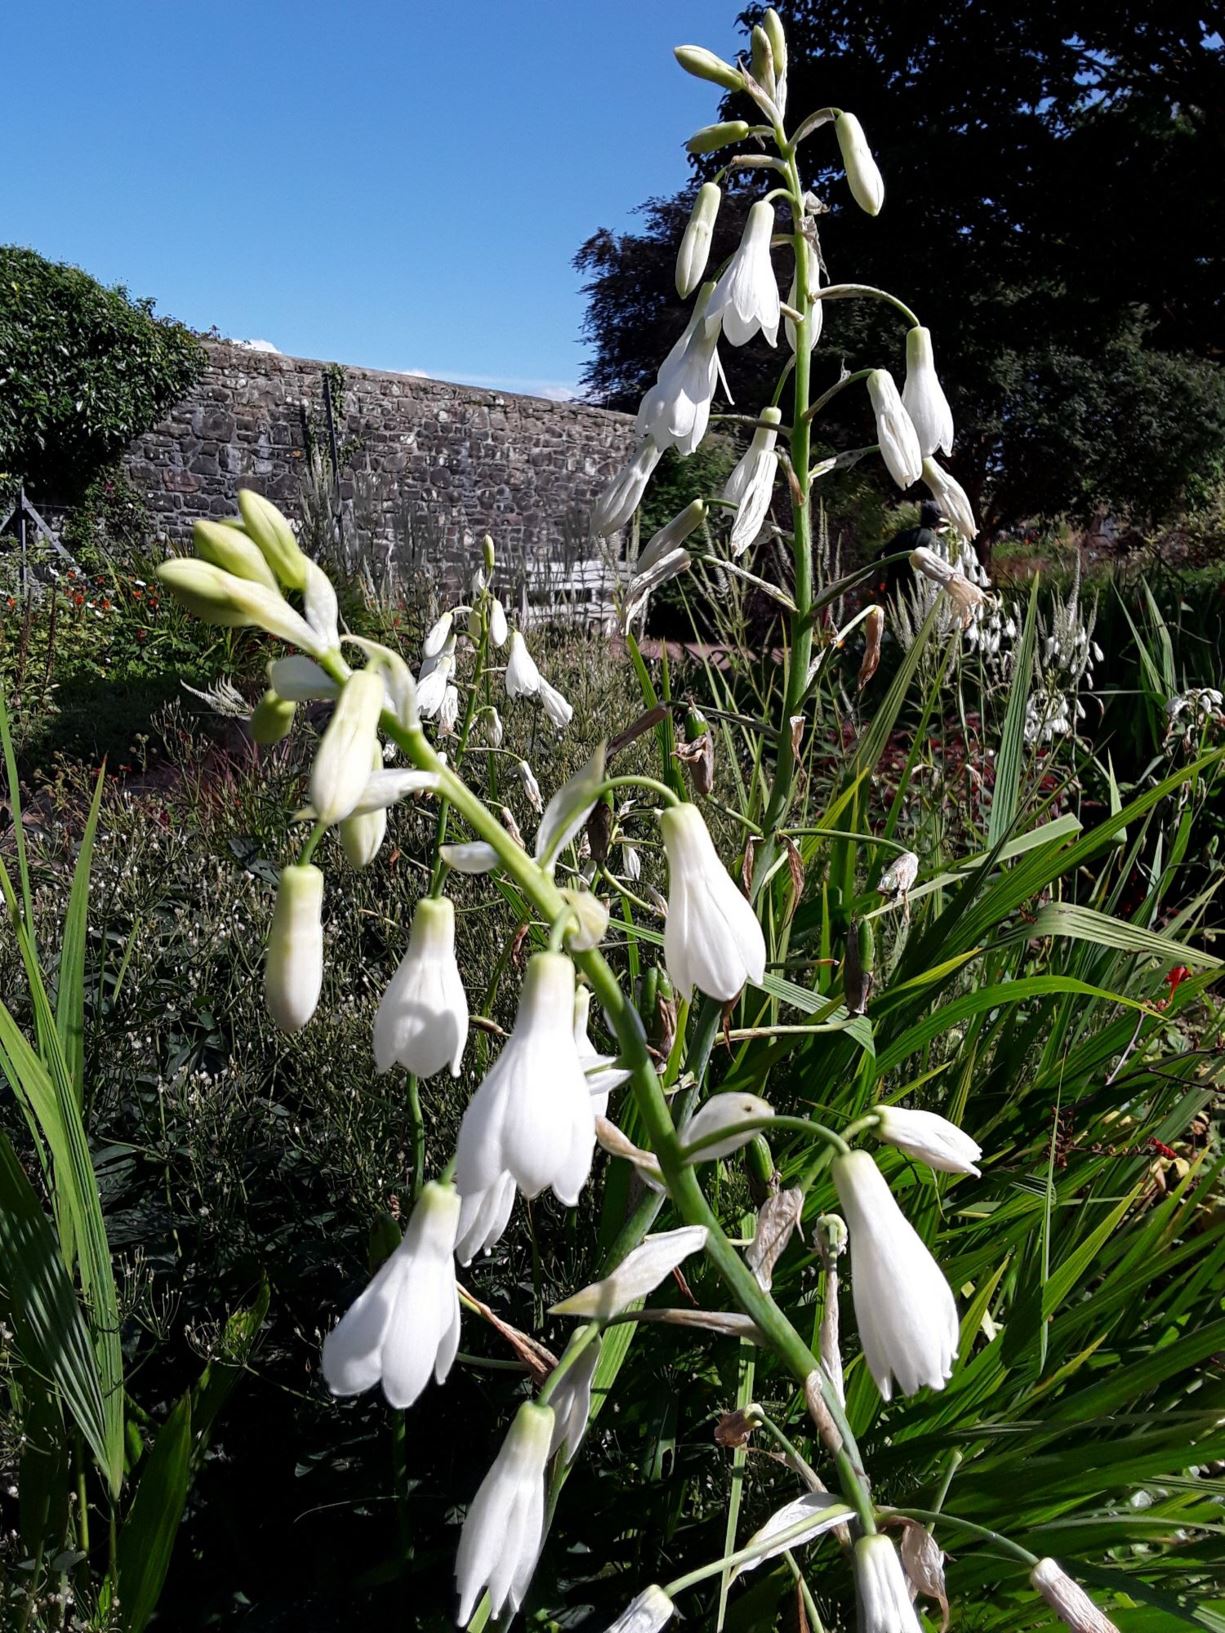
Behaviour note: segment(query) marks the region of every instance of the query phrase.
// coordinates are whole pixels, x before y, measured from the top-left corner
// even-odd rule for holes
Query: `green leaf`
[[[67,1069],[74,1088],[78,1105],[84,1106],[84,973],[88,923],[89,887],[92,856],[104,785],[104,771],[99,773],[76,864],[63,930],[56,1008],[56,1022]]]
[[[1035,939],[1046,936],[1059,936],[1088,941],[1100,946],[1128,952],[1147,954],[1166,962],[1186,963],[1204,969],[1220,969],[1225,961],[1214,955],[1172,938],[1085,907],[1065,902],[1052,902],[1039,909],[1034,921],[1000,940]]]
[[[1003,840],[1017,816],[1021,801],[1027,707],[1030,695],[1036,634],[1038,575],[1032,581],[1023,635],[1015,653],[1014,668],[1006,714],[999,745],[987,836],[989,848],[993,848]]]
[[[117,1571],[120,1624],[125,1633],[141,1633],[155,1610],[162,1589],[185,1505],[191,1464],[191,1398],[187,1393],[179,1401],[159,1433],[138,1481],[136,1495],[118,1538]]]

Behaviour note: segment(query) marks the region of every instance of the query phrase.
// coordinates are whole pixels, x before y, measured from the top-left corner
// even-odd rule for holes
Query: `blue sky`
[[[5,111],[9,159],[0,172],[0,236],[156,299],[159,311],[233,337],[266,339],[285,352],[553,395],[574,387],[583,361],[581,292],[570,258],[597,226],[628,227],[636,204],[685,180],[684,139],[715,116],[718,90],[682,74],[670,51],[688,40],[733,54],[738,0],[470,0],[429,6],[407,0],[15,0],[4,9]]]

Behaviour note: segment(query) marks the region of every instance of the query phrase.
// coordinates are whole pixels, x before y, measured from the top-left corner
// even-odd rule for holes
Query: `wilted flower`
[[[538,812],[543,811],[543,801],[539,786],[531,767],[527,761],[519,759],[515,768],[520,780],[525,796],[532,807]]]
[[[682,300],[687,299],[699,285],[706,268],[714,225],[721,202],[721,189],[714,182],[706,182],[699,189],[678,252],[675,276],[676,290]]]
[[[866,1363],[885,1401],[891,1398],[894,1378],[905,1395],[926,1385],[941,1390],[951,1374],[960,1338],[954,1297],[938,1265],[899,1207],[869,1152],[854,1151],[833,1160],[832,1175],[847,1223],[851,1251],[853,1304]]]
[[[858,1538],[854,1546],[853,1560],[860,1633],[922,1633],[901,1561],[890,1538],[879,1533]]]
[[[930,330],[916,325],[907,334],[907,372],[902,394],[902,402],[916,431],[923,456],[931,456],[939,449],[946,454],[951,452],[954,435],[952,412],[934,367]]]
[[[458,1624],[466,1626],[483,1590],[488,1589],[492,1619],[498,1619],[504,1607],[517,1611],[529,1585],[543,1543],[545,1508],[545,1470],[554,1427],[553,1409],[526,1402],[520,1407],[498,1455],[480,1487],[466,1515],[457,1554],[456,1581],[460,1597]]]
[[[877,885],[878,892],[882,894],[905,896],[913,885],[919,869],[919,858],[914,852],[905,851],[900,854],[881,875]]]
[[[344,685],[313,762],[310,778],[310,798],[318,820],[331,827],[352,812],[368,780],[377,743],[377,730],[386,695],[382,677],[367,668],[353,673]]]
[[[657,1287],[689,1256],[706,1248],[707,1234],[706,1226],[686,1226],[644,1238],[606,1278],[589,1286],[553,1307],[550,1313],[595,1319],[605,1323]]]
[[[414,912],[408,947],[379,1004],[374,1025],[374,1052],[377,1069],[384,1073],[396,1063],[420,1077],[429,1077],[449,1065],[452,1076],[457,1078],[468,1032],[469,1014],[465,991],[455,956],[454,909],[449,898],[424,898],[419,901]]]
[[[750,903],[739,891],[717,855],[699,810],[689,803],[668,807],[661,815],[661,830],[669,868],[669,894],[664,946],[667,970],[678,992],[687,999],[695,986],[707,995],[728,1002],[737,996],[747,980],[760,985],[765,968],[765,943],[761,927]]]
[[[508,637],[508,626],[505,611],[500,600],[495,597],[490,604],[489,613],[489,627],[490,639],[496,648],[500,648],[505,644]]]
[[[515,1025],[509,1039],[464,1112],[457,1144],[456,1182],[463,1196],[488,1190],[505,1173],[512,1174],[519,1189],[530,1199],[549,1186],[561,1202],[573,1207],[590,1171],[595,1135],[591,1099],[573,1035],[574,969],[568,957],[555,953],[537,953],[531,958],[524,978]]]
[[[884,200],[884,186],[882,178],[859,121],[853,114],[841,112],[835,120],[835,131],[852,195],[859,207],[872,216],[878,214]]]
[[[878,605],[868,607],[864,622],[864,650],[857,678],[857,686],[860,691],[871,681],[879,666],[885,623],[884,609]]]
[[[431,1374],[439,1384],[446,1379],[458,1349],[460,1314],[452,1257],[461,1204],[453,1186],[430,1182],[425,1185],[409,1219],[402,1241],[323,1343],[322,1372],[333,1395],[357,1395],[380,1381],[389,1404],[400,1409],[411,1406],[424,1390]]]
[[[439,652],[424,659],[419,671],[416,686],[416,702],[420,718],[431,719],[442,709],[455,665],[456,637],[453,632],[445,641]]]
[[[688,569],[692,562],[690,551],[681,546],[654,560],[647,569],[637,571],[626,587],[624,607],[622,613],[622,629],[628,629],[633,619],[645,603],[650,593],[664,583]]]
[[[932,458],[927,457],[923,459],[922,476],[940,510],[967,541],[971,541],[977,536],[978,528],[970,501],[962,486]]]
[[[438,728],[440,735],[444,736],[453,734],[458,720],[459,710],[459,692],[453,684],[447,684],[444,690],[441,704],[438,711]]]
[[[594,1374],[599,1361],[600,1345],[598,1340],[587,1340],[584,1350],[568,1368],[562,1381],[553,1392],[550,1403],[554,1412],[554,1428],[550,1448],[550,1456],[563,1449],[565,1463],[572,1462],[586,1429],[591,1407],[591,1397]]]
[[[540,673],[528,649],[521,633],[517,630],[510,635],[510,651],[504,677],[507,696],[513,698],[535,696],[539,689],[541,678]]]
[[[925,577],[941,586],[953,602],[960,616],[963,629],[969,626],[977,609],[987,603],[988,598],[984,591],[956,567],[932,550],[919,545],[910,555],[911,566]]]
[[[878,1117],[877,1132],[880,1138],[935,1170],[978,1176],[980,1171],[976,1164],[982,1154],[981,1147],[970,1137],[946,1119],[932,1112],[889,1105],[880,1105],[875,1108]]]
[[[636,1597],[619,1617],[606,1629],[606,1633],[658,1633],[667,1623],[673,1614],[675,1608],[672,1600],[661,1587],[653,1584]]]
[[[762,199],[750,208],[740,245],[717,283],[708,311],[708,323],[721,323],[723,333],[733,346],[744,345],[759,331],[771,346],[776,346],[780,312],[780,298],[770,251],[775,222],[775,212],[772,204]]]
[[[590,520],[590,530],[593,536],[606,536],[616,531],[628,522],[639,505],[650,478],[661,456],[661,450],[648,436],[641,444],[632,459],[612,478],[595,503]]]
[[[1032,1585],[1065,1624],[1076,1633],[1119,1633],[1116,1624],[1099,1609],[1080,1586],[1066,1574],[1055,1560],[1049,1557],[1039,1560],[1031,1572],[1030,1578]]]
[[[480,1254],[492,1248],[503,1234],[513,1208],[516,1192],[515,1179],[510,1173],[502,1173],[485,1189],[465,1194],[462,1198],[460,1218],[455,1249],[456,1259],[465,1266]]]
[[[875,416],[878,440],[882,457],[891,476],[900,488],[905,489],[918,480],[922,473],[922,454],[917,434],[888,371],[877,369],[868,374],[867,387]]]
[[[770,505],[778,467],[778,455],[776,451],[777,427],[781,420],[781,410],[768,406],[762,410],[761,419],[768,423],[757,427],[749,447],[729,476],[723,488],[723,498],[738,505],[729,540],[732,556],[739,557],[758,537]]]
[[[270,1016],[281,1030],[293,1032],[305,1026],[315,1010],[321,990],[323,967],[323,937],[321,919],[324,877],[318,867],[308,864],[287,866],[281,872],[265,963],[265,1000]]]
[[[496,748],[500,747],[504,736],[504,730],[501,718],[496,708],[492,705],[481,711],[481,718],[486,739],[490,746]]]
[[[713,1094],[678,1130],[678,1141],[687,1150],[721,1131],[751,1120],[771,1117],[773,1108],[763,1099],[740,1090]],[[741,1131],[702,1147],[691,1159],[696,1162],[706,1162],[724,1157],[747,1144],[755,1137],[756,1130]]]
[[[649,437],[660,450],[673,446],[682,457],[691,454],[705,436],[718,373],[717,344],[720,324],[709,321],[709,309],[715,285],[708,282],[699,293],[689,323],[658,370],[656,384],[645,394],[637,414],[636,427],[639,435]]]

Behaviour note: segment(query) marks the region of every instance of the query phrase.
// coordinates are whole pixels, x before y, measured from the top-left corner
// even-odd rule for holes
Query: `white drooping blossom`
[[[526,797],[530,805],[538,812],[543,811],[543,802],[539,785],[530,765],[526,760],[519,759],[517,763],[515,769]]]
[[[308,560],[303,595],[305,619],[324,651],[335,650],[339,645],[339,615],[337,595],[329,577],[315,562]]]
[[[674,1603],[664,1590],[657,1585],[652,1585],[638,1595],[604,1632],[607,1633],[660,1633],[674,1613]]]
[[[550,1313],[594,1319],[605,1323],[655,1289],[687,1258],[705,1248],[708,1234],[706,1226],[684,1226],[673,1230],[644,1238],[607,1277],[586,1287],[553,1307]]]
[[[622,861],[622,867],[625,878],[634,883],[640,878],[642,865],[640,852],[636,845],[631,842],[623,840],[621,845]]]
[[[814,246],[809,245],[808,259],[810,306],[808,313],[808,341],[810,352],[817,345],[823,328],[824,302],[815,298],[820,286],[820,259]],[[786,304],[795,310],[800,310],[798,272],[793,273]],[[785,319],[785,330],[791,350],[795,352],[797,331],[795,321],[788,315]]]
[[[774,205],[762,199],[750,208],[740,244],[717,283],[708,311],[708,323],[721,323],[723,334],[731,345],[740,347],[760,332],[771,347],[776,345],[781,309],[779,293],[770,251],[775,224]]]
[[[292,1032],[302,1029],[313,1015],[321,991],[323,968],[323,936],[321,918],[324,876],[317,867],[309,864],[287,866],[281,872],[266,955],[264,988],[266,1005],[273,1022],[282,1030]]]
[[[440,852],[443,860],[456,871],[469,875],[482,875],[493,870],[498,864],[498,854],[492,845],[482,841],[474,841],[442,845]]]
[[[678,252],[675,274],[676,291],[682,300],[687,300],[702,280],[707,264],[713,230],[721,201],[721,189],[714,182],[706,182],[699,189]]]
[[[455,666],[456,638],[453,633],[447,637],[438,653],[424,659],[419,671],[416,686],[416,700],[419,716],[423,719],[433,718],[442,708]]]
[[[504,737],[504,730],[503,723],[496,707],[491,705],[481,711],[479,719],[487,743],[494,748],[500,747]]]
[[[762,410],[761,419],[767,423],[757,427],[749,447],[729,476],[723,488],[723,498],[737,506],[728,546],[733,556],[738,558],[759,537],[772,498],[779,460],[776,448],[777,428],[781,420],[781,410],[768,406]]]
[[[985,591],[975,581],[949,562],[946,557],[925,546],[919,546],[910,553],[910,561],[914,570],[945,591],[958,614],[963,630],[968,629],[989,599]]]
[[[853,1561],[860,1633],[922,1633],[902,1564],[892,1540],[886,1535],[879,1533],[858,1538],[854,1546]]]
[[[1073,1633],[1119,1633],[1117,1625],[1095,1605],[1088,1595],[1060,1566],[1052,1557],[1039,1560],[1030,1573],[1030,1580],[1034,1588]]]
[[[554,1414],[554,1427],[549,1456],[561,1450],[566,1464],[571,1462],[579,1449],[590,1415],[592,1387],[600,1352],[599,1340],[587,1342],[581,1354],[568,1368],[561,1382],[554,1391],[550,1401]]]
[[[332,1394],[346,1396],[361,1393],[380,1381],[389,1404],[400,1409],[411,1406],[424,1390],[432,1374],[438,1384],[446,1380],[457,1351],[460,1332],[460,1310],[452,1258],[461,1203],[452,1185],[426,1183],[409,1219],[402,1241],[323,1343],[322,1372]]]
[[[541,675],[537,694],[543,710],[552,725],[560,731],[568,725],[573,716],[573,705]]]
[[[463,1195],[455,1249],[455,1255],[461,1265],[468,1265],[476,1257],[492,1248],[501,1237],[509,1220],[517,1192],[513,1174],[501,1173],[487,1188]]]
[[[489,626],[490,640],[495,647],[500,649],[506,643],[508,636],[508,625],[505,611],[501,601],[496,596],[490,604],[489,613]]]
[[[747,980],[759,985],[764,975],[766,942],[751,903],[743,896],[720,861],[699,810],[687,803],[666,808],[659,819],[669,871],[668,909],[664,943],[666,968],[678,994],[687,999],[695,988],[726,1003],[736,998]]]
[[[455,1575],[460,1598],[458,1624],[466,1626],[483,1591],[488,1590],[492,1620],[499,1618],[504,1608],[517,1612],[529,1585],[543,1544],[545,1513],[545,1472],[555,1419],[551,1408],[527,1402],[519,1407],[502,1447],[467,1512],[458,1549]]]
[[[444,690],[441,704],[438,711],[438,728],[440,735],[445,736],[454,734],[459,714],[459,692],[453,684],[448,684]]]
[[[922,464],[922,478],[930,490],[933,499],[944,515],[967,541],[972,541],[977,535],[978,527],[969,499],[961,485],[931,457],[925,457]]]
[[[440,786],[440,774],[412,769],[380,769],[372,771],[350,815],[354,817],[361,817],[380,810],[385,811],[411,794],[437,793]],[[295,814],[295,820],[317,821],[317,812],[309,803]]]
[[[606,1116],[610,1094],[629,1079],[630,1070],[616,1066],[615,1057],[601,1055],[596,1049],[590,1037],[588,1028],[591,997],[591,989],[585,986],[576,989],[573,1028],[575,1043],[591,1097],[593,1113],[598,1117]]]
[[[621,628],[627,630],[654,590],[689,568],[693,559],[689,551],[682,546],[673,549],[652,562],[648,569],[636,571],[626,587],[624,604],[621,616]]]
[[[906,489],[919,479],[922,473],[922,454],[917,433],[903,404],[891,374],[887,370],[878,369],[869,373],[867,387],[875,418],[878,440],[882,457],[890,474],[899,488]]]
[[[454,618],[454,611],[447,611],[435,623],[428,632],[423,643],[423,657],[428,658],[436,657],[440,654],[451,634]]]
[[[708,320],[714,283],[707,283],[699,293],[688,325],[658,370],[656,382],[645,395],[638,411],[635,428],[640,436],[648,437],[660,451],[673,446],[683,458],[693,452],[705,436],[718,374],[717,344],[720,324]]]
[[[835,131],[852,195],[859,207],[873,217],[879,213],[884,197],[884,183],[859,121],[853,114],[842,111],[835,120]]]
[[[589,528],[594,537],[603,537],[612,534],[628,522],[640,503],[651,476],[660,459],[662,450],[648,436],[640,445],[632,459],[616,473],[597,499],[592,511]]]
[[[414,912],[408,947],[378,1006],[374,1026],[374,1052],[377,1071],[386,1073],[395,1063],[424,1079],[449,1066],[452,1077],[458,1077],[469,1026],[468,1002],[455,955],[455,925],[453,904],[448,897],[420,899]]]
[[[517,629],[510,635],[510,651],[504,677],[507,695],[512,699],[523,697],[534,697],[539,689],[541,678],[539,670],[529,651],[521,633]]]
[[[314,759],[310,777],[310,800],[319,820],[330,827],[351,813],[369,779],[377,742],[378,723],[386,699],[382,677],[368,668],[351,674],[340,694]]]
[[[876,1131],[880,1138],[933,1169],[943,1172],[979,1176],[980,1170],[976,1165],[982,1154],[981,1147],[953,1123],[935,1113],[892,1105],[881,1105],[875,1108],[879,1120]]]
[[[761,1098],[741,1091],[730,1091],[712,1094],[678,1130],[678,1141],[683,1148],[690,1148],[725,1129],[729,1129],[748,1121],[771,1116],[773,1108]],[[704,1162],[720,1159],[749,1143],[755,1136],[755,1131],[741,1131],[701,1147],[690,1160]]]
[[[549,1187],[564,1205],[574,1206],[590,1172],[595,1140],[594,1111],[573,1033],[574,967],[568,958],[558,953],[537,953],[529,960],[512,1034],[465,1111],[458,1136],[455,1179],[462,1196],[486,1191],[508,1172],[528,1200]]]
[[[952,411],[935,370],[930,330],[917,325],[907,333],[907,371],[902,393],[902,401],[918,436],[921,451],[925,459],[940,450],[946,454],[951,453],[954,435]]]
[[[884,1400],[891,1399],[894,1380],[907,1396],[925,1386],[941,1390],[951,1375],[959,1341],[958,1319],[952,1291],[934,1258],[903,1213],[870,1154],[859,1149],[834,1159],[831,1173],[848,1227],[854,1309],[865,1361]]]
[[[338,831],[343,851],[351,866],[360,869],[369,866],[377,856],[385,837],[387,826],[387,807],[381,805],[367,811],[357,809],[364,801],[369,784],[369,779],[350,814],[340,822]],[[372,775],[381,774],[383,765],[382,751],[376,742],[372,757]]]
[[[805,1492],[778,1510],[741,1546],[762,1549],[759,1557],[736,1568],[734,1575],[743,1574],[788,1549],[798,1549],[846,1521],[848,1512],[845,1503],[828,1491]],[[777,1537],[785,1537],[774,1546],[769,1546]]]

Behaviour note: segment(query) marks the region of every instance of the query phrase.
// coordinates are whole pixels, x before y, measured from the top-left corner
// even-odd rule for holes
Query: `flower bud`
[[[265,1000],[271,1018],[280,1029],[290,1032],[302,1029],[314,1013],[321,990],[323,966],[323,942],[321,918],[324,876],[316,866],[287,866],[281,873],[267,950],[265,970]]]
[[[679,64],[687,73],[732,91],[742,91],[744,87],[744,77],[739,71],[710,51],[698,46],[683,45],[674,48],[674,54]]]
[[[310,799],[319,820],[329,827],[351,814],[369,779],[373,752],[377,746],[377,727],[386,696],[382,677],[370,668],[353,673],[343,688],[315,758],[310,777]]]
[[[762,17],[761,24],[770,46],[776,85],[775,100],[782,112],[785,104],[788,56],[784,29],[779,15],[773,7],[768,7]]]
[[[211,563],[195,558],[174,556],[157,567],[157,577],[185,608],[205,622],[229,628],[256,626],[312,654],[319,654],[325,648],[308,623],[275,591],[262,584],[237,576]]]
[[[274,504],[251,489],[239,488],[237,498],[245,531],[258,547],[280,584],[287,588],[301,590],[306,582],[308,559],[300,549],[289,522]]]
[[[496,563],[496,558],[494,542],[491,535],[487,534],[483,537],[482,546],[483,562],[488,573],[492,574]]]
[[[733,1091],[712,1095],[678,1131],[678,1138],[683,1147],[691,1147],[711,1136],[751,1120],[766,1118],[772,1116],[772,1107],[761,1098],[750,1094]],[[757,1130],[741,1130],[722,1139],[704,1145],[691,1157],[694,1162],[706,1162],[725,1157],[751,1141]]]
[[[859,207],[872,216],[879,214],[884,198],[884,183],[858,119],[851,113],[841,112],[835,121],[835,130],[852,195]]]
[[[263,585],[279,595],[279,584],[258,548],[239,528],[205,519],[197,519],[193,524],[193,546],[198,557],[238,577]]]
[[[721,202],[721,189],[715,183],[707,182],[699,189],[678,252],[675,275],[676,289],[681,299],[686,299],[701,282],[707,265],[713,230]],[[708,127],[708,131],[726,131],[734,129],[729,125]],[[694,137],[689,145],[691,151],[708,151],[706,148],[693,149]],[[748,126],[742,124],[737,128],[746,135]],[[740,136],[730,136],[728,140],[737,140]]]
[[[495,647],[500,648],[505,644],[508,637],[508,627],[505,611],[500,600],[495,597],[490,605],[489,620],[490,639]]]
[[[755,25],[751,31],[750,56],[753,77],[770,98],[773,99],[776,87],[776,78],[775,67],[770,39],[763,27]]]
[[[293,701],[282,697],[270,686],[264,694],[251,716],[249,728],[253,741],[262,746],[272,746],[284,739],[292,730],[297,706]]]
[[[745,139],[749,135],[750,126],[743,119],[717,123],[700,128],[685,143],[686,150],[693,156],[709,153]],[[686,290],[679,291],[684,299],[700,281],[700,272]]]
[[[641,552],[635,567],[636,574],[644,573],[673,552],[701,525],[706,516],[707,506],[703,499],[697,497],[652,536]]]

